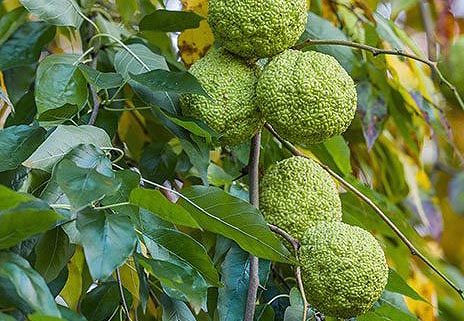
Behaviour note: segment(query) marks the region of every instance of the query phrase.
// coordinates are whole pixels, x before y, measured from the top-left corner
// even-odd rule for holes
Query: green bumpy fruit
[[[248,64],[244,60],[228,53],[224,48],[210,50],[207,55],[192,65],[190,71],[198,80],[208,94],[213,99],[195,94],[185,94],[180,97],[180,104],[184,114],[201,120],[214,130],[221,135],[220,140],[223,145],[234,145],[245,142],[253,136],[263,125],[263,119],[256,105],[255,92],[259,70],[257,66]]]
[[[283,138],[298,144],[311,144],[321,142],[333,136],[341,134],[347,129],[354,117],[357,105],[357,95],[355,85],[352,79],[334,57],[313,51],[303,52],[292,50],[287,50],[274,58],[264,69],[257,86],[257,98],[258,104],[265,118]]]
[[[295,238],[300,239],[309,227],[321,221],[341,221],[342,216],[341,203],[335,182],[321,166],[312,160],[303,157],[295,156],[276,163],[267,170],[260,183],[260,208],[267,222],[276,225],[285,230]]]
[[[302,271],[303,284],[309,296],[310,302],[316,309],[328,316],[347,319],[367,312],[380,297],[386,285],[388,277],[388,268],[383,250],[375,238],[368,232],[359,227],[351,226],[341,222],[323,222],[307,230],[301,242],[300,255],[300,260]]]
[[[464,75],[459,71],[462,67],[462,63],[464,60],[464,36],[460,36],[451,46],[447,55],[440,57],[438,64],[439,69],[447,80],[451,82],[456,88],[461,97],[464,97]],[[447,86],[442,86],[444,87],[442,91],[452,102],[456,104],[457,100],[454,94]]]
[[[307,19],[307,13],[306,0],[209,0],[208,21],[215,36],[227,50],[242,57],[255,58],[260,58],[273,56],[294,45],[304,31]]]

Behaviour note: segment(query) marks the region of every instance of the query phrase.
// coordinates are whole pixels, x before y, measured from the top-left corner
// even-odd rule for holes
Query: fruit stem
[[[434,74],[438,77],[440,84],[445,84],[453,93],[458,103],[462,110],[464,110],[464,102],[462,98],[458,92],[455,86],[448,81],[443,75],[439,69],[436,62],[423,58],[417,56],[403,51],[399,49],[395,49],[391,50],[378,48],[371,46],[354,42],[343,40],[324,40],[308,39],[294,46],[293,49],[300,50],[308,46],[327,45],[333,45],[350,47],[371,52],[373,56],[384,55],[392,55],[405,57],[422,63],[428,65],[431,69]]]
[[[260,131],[251,139],[250,153],[248,166],[249,180],[249,201],[254,207],[259,208],[259,163],[261,143],[261,133]],[[245,310],[244,321],[253,321],[255,312],[257,295],[259,284],[259,261],[257,257],[250,255],[249,280],[249,284]]]
[[[325,164],[323,164],[318,160],[306,155],[295,147],[294,145],[284,139],[273,129],[271,125],[266,123],[265,126],[268,131],[287,149],[294,155],[311,159],[316,162],[328,172],[333,177],[359,198],[372,208],[409,249],[412,255],[416,256],[430,268],[450,286],[464,299],[464,290],[460,288],[437,268],[433,264],[432,262],[425,257],[386,215],[371,199],[364,194]]]

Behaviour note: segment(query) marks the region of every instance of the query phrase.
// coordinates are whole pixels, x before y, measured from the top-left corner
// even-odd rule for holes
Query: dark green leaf
[[[0,48],[6,40],[23,24],[27,21],[28,13],[23,7],[19,7],[7,13],[0,18]]]
[[[55,28],[45,23],[39,22],[27,22],[18,29],[4,44],[0,46],[0,70],[5,70],[14,67],[26,65],[36,62],[39,58],[42,48],[52,40],[55,34]]]
[[[131,79],[155,92],[169,92],[182,94],[185,93],[191,93],[204,96],[209,97],[207,93],[196,78],[192,74],[187,71],[174,72],[160,69],[156,69],[142,74],[129,74]]]
[[[224,261],[221,266],[221,280],[225,286],[218,289],[218,313],[220,321],[242,321],[245,311],[249,282],[250,257],[249,253],[245,252],[235,244],[232,244],[224,259]],[[260,284],[266,284],[266,281],[269,269],[269,262],[260,259],[259,266],[259,272]]]
[[[133,190],[130,196],[130,202],[135,205],[145,208],[149,210],[161,218],[169,222],[195,228],[199,228],[198,224],[191,214],[182,207],[176,204],[171,202],[160,192],[156,190],[138,188]]]
[[[408,285],[406,281],[394,270],[390,268],[389,273],[388,282],[386,286],[386,290],[393,292],[402,294],[416,300],[427,302],[425,299],[412,288]]]
[[[99,90],[104,89],[108,89],[120,87],[124,84],[124,79],[120,74],[116,73],[104,73],[99,71],[84,64],[79,64],[79,68],[88,82]]]
[[[138,262],[152,275],[161,281],[163,287],[169,296],[174,299],[189,301],[191,305],[198,309],[206,310],[206,301],[208,285],[201,275],[187,265],[182,265],[182,266],[160,259],[149,259],[137,254],[135,256]]]
[[[54,172],[57,183],[66,195],[74,209],[80,209],[91,204],[95,201],[99,200],[106,196],[115,194],[121,185],[120,181],[114,177],[110,177],[100,174],[95,168],[81,168],[72,161],[65,159],[56,165]]]
[[[308,12],[308,20],[305,31],[299,40],[303,41],[307,39],[336,40],[348,40],[345,34],[334,26],[331,22],[311,12]],[[307,47],[308,49],[312,49],[335,57],[342,66],[349,72],[351,72],[353,65],[354,55],[351,48],[342,46],[324,45]]]
[[[36,314],[29,315],[28,318],[29,321],[67,321],[63,319],[58,317],[54,317],[52,316],[35,313]]]
[[[182,301],[174,300],[163,294],[161,298],[161,302],[163,307],[162,321],[194,321],[196,320],[194,316],[186,304]]]
[[[148,15],[143,18],[139,25],[141,30],[149,30],[165,32],[173,32],[182,31],[186,29],[194,29],[199,27],[200,23],[204,18],[194,13],[195,12],[179,11],[157,10],[149,15]]]
[[[374,306],[371,311],[361,316],[357,317],[357,321],[399,321],[397,320],[406,321],[416,321],[420,320],[410,313],[402,296],[398,294],[390,293],[392,292],[385,291],[382,296],[379,300]]]
[[[83,316],[63,306],[59,306],[59,309],[62,316],[65,320],[70,321],[87,321],[87,319]]]
[[[111,140],[104,130],[97,127],[85,125],[77,127],[75,126],[59,125],[47,138],[44,142],[23,164],[25,166],[31,168],[41,169],[48,172],[51,172],[53,166],[65,155],[78,145],[83,144],[92,144],[98,147],[111,147]]]
[[[188,210],[199,224],[204,229],[224,236],[234,240],[245,250],[256,256],[279,262],[288,262],[293,261],[288,251],[268,228],[264,219],[258,210],[248,203],[232,196],[220,189],[215,187],[192,186],[183,190],[182,193],[189,201],[182,199],[179,203]]]
[[[68,0],[64,1],[60,0],[20,0],[20,1],[28,11],[37,16],[41,19],[51,24],[59,26],[72,26],[78,29],[83,20],[81,16],[83,14],[80,9],[75,0]]]
[[[108,205],[122,203],[129,201],[131,191],[139,186],[140,182],[140,175],[133,171],[129,170],[122,171],[118,171],[115,173],[116,179],[118,179],[121,183],[120,187],[115,194],[105,197],[102,201],[102,205]],[[138,211],[138,207],[131,205],[126,205],[122,206],[118,206],[113,209],[116,213],[128,216],[132,218],[135,217]]]
[[[45,231],[53,226],[61,217],[60,215],[55,212],[44,202],[26,194],[18,193],[0,185],[0,249],[8,248],[34,235]]]
[[[17,294],[24,300],[37,312],[46,315],[57,317],[61,316],[56,304],[43,278],[35,271],[31,267],[28,261],[16,254],[8,252],[0,252],[0,276],[6,278],[15,286]]]
[[[190,161],[195,168],[198,172],[198,176],[202,179],[203,184],[208,185],[208,168],[210,164],[210,149],[208,145],[201,139],[192,135],[191,140],[181,139],[182,147],[184,151],[188,156]]]
[[[88,92],[87,83],[85,78],[76,63],[80,56],[72,54],[54,54],[47,57],[41,61],[37,70],[36,87],[36,103],[39,116],[41,120],[51,120],[70,119],[78,111],[82,109],[87,102]]]
[[[5,321],[16,321],[16,319],[11,316],[0,312],[0,320]]]
[[[110,276],[116,268],[122,265],[130,255],[134,249],[136,241],[136,235],[128,217],[111,214],[105,211],[86,210],[78,214],[77,223],[77,227],[81,235],[81,239],[87,263],[91,274],[94,279],[102,280]]]
[[[338,171],[344,175],[352,173],[352,170],[350,160],[350,150],[347,143],[342,136],[336,136],[332,137],[321,143],[315,144],[308,146],[308,149],[319,159],[326,165],[334,169],[338,169]]]
[[[71,258],[74,253],[74,245],[71,245],[68,237],[60,227],[56,227],[55,229],[48,231],[41,236],[35,248],[36,259],[35,262],[35,269],[44,277],[45,281],[49,282],[57,278],[59,274]]]
[[[163,253],[166,260],[168,260],[178,265],[184,264],[188,264],[191,268],[196,270],[201,273],[205,280],[214,286],[220,286],[219,277],[218,273],[213,264],[204,247],[194,239],[188,235],[177,230],[166,228],[158,228],[154,227],[149,231],[142,231],[143,234],[155,243],[149,247],[151,253],[157,253],[156,256],[152,254],[153,258],[159,258],[160,253]],[[156,251],[151,250],[156,248]]]
[[[89,321],[106,321],[120,306],[121,297],[119,293],[118,284],[115,282],[108,282],[102,284],[86,294],[82,300],[81,307],[81,311]],[[124,296],[128,305],[130,306],[132,302],[132,297],[124,288]]]
[[[265,305],[258,305],[256,306],[255,319],[257,321],[274,321],[275,317],[275,313],[273,307],[267,304],[263,304]]]
[[[0,130],[0,158],[2,161],[0,164],[0,172],[17,168],[25,160],[31,155],[44,140],[46,132],[42,127],[32,127],[25,125],[7,127],[6,129]]]

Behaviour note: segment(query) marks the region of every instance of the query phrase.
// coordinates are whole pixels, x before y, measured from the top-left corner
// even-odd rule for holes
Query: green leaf
[[[83,14],[80,9],[75,0],[20,0],[24,7],[33,14],[37,16],[41,19],[51,24],[59,26],[71,26],[77,28],[79,28],[83,20],[81,16]]]
[[[78,210],[93,203],[95,201],[99,200],[108,195],[112,195],[117,192],[120,186],[120,181],[114,177],[110,177],[100,174],[95,168],[84,168],[80,167],[70,160],[65,159],[56,165],[54,172],[57,183],[66,195],[74,209]]]
[[[55,164],[65,155],[78,145],[83,144],[92,144],[98,147],[112,147],[110,138],[105,131],[97,127],[87,125],[76,127],[77,126],[60,125],[55,129],[39,147],[23,164],[26,167],[39,169],[50,172]]]
[[[271,305],[267,304],[261,304],[263,305],[258,305],[256,306],[255,319],[257,321],[274,321],[275,319],[275,314],[274,310]],[[301,321],[301,320],[302,319],[298,320]]]
[[[189,201],[182,199],[179,204],[188,210],[203,229],[222,235],[231,239],[238,243],[241,248],[256,256],[274,261],[287,263],[293,261],[288,251],[268,228],[266,223],[259,211],[250,204],[244,201],[230,195],[217,187],[192,186],[183,190],[182,193]]]
[[[60,305],[59,307],[58,305],[61,314],[64,319],[68,321],[87,321],[87,319],[83,316],[73,311],[66,307]]]
[[[129,75],[131,79],[155,92],[168,92],[181,94],[186,93],[191,93],[204,96],[209,97],[207,93],[203,88],[197,79],[197,78],[187,71],[182,71],[176,72],[158,69],[140,74],[134,74],[130,73]]]
[[[156,228],[156,227],[146,231],[141,230],[144,235],[155,243],[150,247],[150,252],[153,253],[152,249],[156,249],[157,257],[163,252],[165,252],[165,256],[174,263],[187,264],[193,269],[197,270],[212,286],[220,286],[219,277],[218,273],[213,264],[204,247],[189,235],[173,229],[165,228]]]
[[[408,285],[406,281],[394,270],[390,268],[389,273],[388,282],[386,286],[386,290],[393,292],[402,294],[416,300],[427,302],[425,299],[412,288]]]
[[[27,21],[28,13],[23,7],[19,7],[3,15],[0,19],[0,48],[6,40],[23,24]]]
[[[14,169],[21,165],[21,163],[29,157],[45,139],[46,131],[42,128],[36,126],[32,127],[25,125],[7,127],[6,129],[0,130],[0,158],[2,161],[0,164],[0,172]]]
[[[210,164],[210,150],[208,145],[201,139],[197,137],[193,136],[189,140],[181,139],[181,144],[184,151],[188,156],[190,161],[195,168],[198,172],[197,176],[198,175],[201,179],[204,185],[208,185],[208,168]]]
[[[114,64],[115,70],[125,78],[128,79],[130,74],[139,74],[147,72],[151,70],[160,69],[169,70],[169,69],[164,57],[153,52],[148,48],[141,44],[133,44],[126,46],[129,48],[130,52],[124,48],[120,49],[116,54],[114,60]]]
[[[50,292],[45,281],[43,279],[36,271],[32,269],[28,261],[16,254],[8,252],[0,252],[0,277],[4,277],[8,280],[15,286],[17,294],[33,309],[37,312],[46,315],[57,317],[61,316],[53,297]]]
[[[348,40],[345,34],[334,26],[331,22],[311,12],[308,12],[308,21],[304,32],[299,41],[303,41],[307,39],[334,40]],[[306,50],[310,49],[318,51],[335,57],[340,64],[349,72],[352,70],[355,57],[351,48],[342,46],[324,45],[320,45],[316,46],[311,46],[306,48]]]
[[[64,232],[61,227],[57,227],[42,235],[35,247],[36,258],[34,268],[42,275],[46,282],[49,282],[55,280],[71,258],[74,253],[74,245],[70,244],[68,236]]]
[[[395,321],[399,320],[404,321],[418,321],[420,320],[410,313],[402,296],[398,294],[390,293],[392,292],[385,291],[382,296],[379,300],[374,306],[371,311],[361,316],[357,317],[357,321]]]
[[[136,235],[128,217],[111,214],[106,211],[87,210],[78,213],[77,222],[77,227],[81,236],[81,240],[84,250],[86,261],[93,279],[102,280],[108,277],[113,273],[115,269],[123,264],[131,254],[134,249],[136,241]]]
[[[67,321],[63,319],[58,317],[54,317],[52,316],[35,313],[36,314],[28,315],[28,320],[31,321]]]
[[[78,66],[80,70],[88,82],[99,90],[104,89],[108,89],[120,87],[124,84],[124,79],[120,74],[116,73],[104,73],[99,71],[84,64],[79,64]]]
[[[54,54],[47,57],[41,61],[37,70],[36,83],[36,95],[35,99],[40,120],[66,120],[72,118],[78,111],[82,109],[87,102],[88,93],[87,82],[81,71],[75,63],[79,59],[79,55],[69,54]]]
[[[108,205],[129,202],[130,195],[131,191],[139,186],[140,182],[140,175],[133,171],[129,170],[122,171],[118,171],[115,173],[116,179],[118,179],[121,183],[120,187],[115,194],[106,197],[101,201],[102,205]],[[132,218],[136,216],[139,210],[137,206],[131,205],[126,205],[122,206],[114,207],[113,211],[119,214],[128,216]]]
[[[55,34],[55,27],[54,27],[42,22],[27,22],[18,29],[5,43],[0,46],[0,70],[4,70],[19,66],[28,65],[38,61],[41,52],[44,46],[52,40]]]
[[[140,264],[142,266],[152,275],[161,281],[164,289],[171,298],[180,300],[187,301],[197,310],[201,309],[206,310],[206,302],[208,285],[201,275],[187,265],[179,265],[160,259],[149,259],[137,254],[134,256]]]
[[[303,318],[304,307],[304,303],[300,291],[294,286],[290,291],[289,298],[290,302],[290,306],[285,309],[284,317],[284,321],[301,321]],[[308,321],[317,320],[314,313],[315,312],[308,308],[306,320]]]
[[[0,312],[0,320],[5,321],[16,321],[16,319],[11,316]]]
[[[198,15],[193,12],[183,11],[155,10],[156,11],[144,17],[140,23],[139,26],[141,30],[146,30],[166,32],[175,32],[182,31],[186,29],[195,29],[199,27],[201,21],[205,18]]]
[[[0,216],[0,249],[5,249],[13,246],[21,241],[25,240],[34,235],[45,231],[52,227],[61,217],[59,214],[54,211],[44,202],[29,195],[16,192],[4,186],[0,185]]]
[[[120,308],[120,304],[121,298],[119,293],[118,284],[115,282],[108,282],[102,284],[91,291],[85,294],[82,300],[81,307],[81,311],[89,321],[104,321],[109,320],[110,317],[116,309]],[[124,288],[123,290],[125,299],[128,305],[131,306],[132,302],[132,296]]]
[[[133,190],[130,196],[130,203],[149,210],[161,218],[171,223],[196,228],[200,227],[197,222],[188,211],[187,211],[182,207],[169,201],[160,191],[150,189],[138,188]]]
[[[188,307],[184,302],[178,300],[174,300],[163,294],[161,298],[161,303],[163,307],[162,321],[196,321],[194,316]]]
[[[245,312],[246,302],[249,284],[249,277],[250,255],[235,244],[234,243],[228,251],[221,266],[221,280],[225,286],[218,289],[218,300],[217,304],[218,308],[219,321],[241,321]],[[270,266],[268,261],[263,260],[259,260],[259,284],[266,284]]]
[[[325,164],[333,169],[338,169],[338,171],[344,175],[352,173],[352,170],[350,160],[350,150],[347,143],[341,135],[332,137],[321,143],[308,146],[308,149],[319,159]]]

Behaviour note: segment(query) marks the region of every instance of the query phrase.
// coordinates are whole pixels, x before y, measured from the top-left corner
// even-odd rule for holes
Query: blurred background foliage
[[[464,112],[449,89],[440,83],[427,65],[401,56],[377,55],[353,48],[329,45],[305,47],[333,55],[356,80],[359,100],[356,119],[346,133],[320,144],[300,147],[303,151],[316,157],[352,183],[380,206],[408,238],[460,287],[464,288]],[[155,98],[145,97],[113,75],[110,79],[117,85],[99,84],[85,67],[77,69],[81,81],[99,87],[99,98],[89,97],[86,84],[73,96],[83,99],[54,107],[41,104],[38,95],[52,95],[56,88],[37,87],[38,78],[46,82],[47,66],[41,60],[50,54],[66,53],[80,55],[90,47],[89,42],[95,31],[77,15],[73,17],[81,28],[37,22],[38,18],[24,10],[18,0],[2,0],[0,8],[0,126],[6,128],[39,120],[42,126],[49,127],[61,124],[87,124],[91,116],[89,107],[96,100],[103,102],[95,124],[106,131],[114,145],[126,153],[125,162],[139,169],[144,178],[169,186],[207,183],[223,188],[232,194],[246,198],[246,180],[242,176],[248,160],[248,143],[234,148],[210,148],[205,131],[183,120],[176,109],[169,110]],[[301,39],[347,40],[380,48],[404,51],[437,63],[444,76],[464,95],[464,46],[454,49],[464,31],[464,1],[438,0],[365,0],[309,0],[309,23]],[[115,39],[122,41],[142,57],[153,52],[166,58],[168,69],[182,71],[203,56],[214,43],[214,38],[206,20],[200,19],[198,28],[183,30],[179,17],[169,25],[169,19],[158,25],[154,15],[160,9],[192,11],[204,18],[207,14],[207,0],[158,1],[154,0],[77,0],[85,15],[91,18],[103,33],[113,35],[91,40],[100,46],[92,67],[101,72],[125,74],[118,64],[128,66],[137,62],[125,60]],[[446,284],[414,257],[395,235],[368,206],[340,187],[345,222],[366,228],[377,236],[385,248],[390,266],[427,302],[385,293],[384,301],[408,311],[406,316],[388,311],[390,305],[379,302],[385,311],[359,318],[359,320],[394,320],[453,321],[464,320],[464,301]],[[67,266],[68,274],[76,273],[80,278],[62,277],[67,280],[60,294],[71,308],[81,305],[82,310],[95,308],[90,302],[91,298],[107,302],[112,313],[111,299],[118,294],[114,283],[106,283],[100,292],[92,292],[83,298],[72,290],[76,285],[83,289],[90,283],[81,248],[77,246]],[[26,181],[27,165],[0,172],[0,184],[39,196],[41,178],[38,171]],[[287,265],[275,264],[272,269],[272,280],[260,301],[267,302],[287,289],[284,279],[292,275]],[[261,164],[262,172],[271,164],[289,155],[265,130],[263,134]],[[139,301],[140,280],[134,275],[133,262],[121,268],[122,281],[132,302]],[[215,238],[186,229],[210,251],[214,248]],[[277,299],[272,302],[276,320],[282,320],[287,301]],[[158,303],[149,298],[147,309],[152,316],[161,316]],[[241,253],[229,252],[225,260],[240,260]],[[164,295],[163,307],[175,305]],[[260,316],[266,320],[268,306],[264,305]],[[202,316],[197,320],[217,320],[217,316]],[[12,50],[11,46],[27,48],[27,53]],[[44,141],[40,139],[32,148],[36,148]],[[225,263],[221,271],[232,268]],[[115,92],[116,99],[108,101]]]

